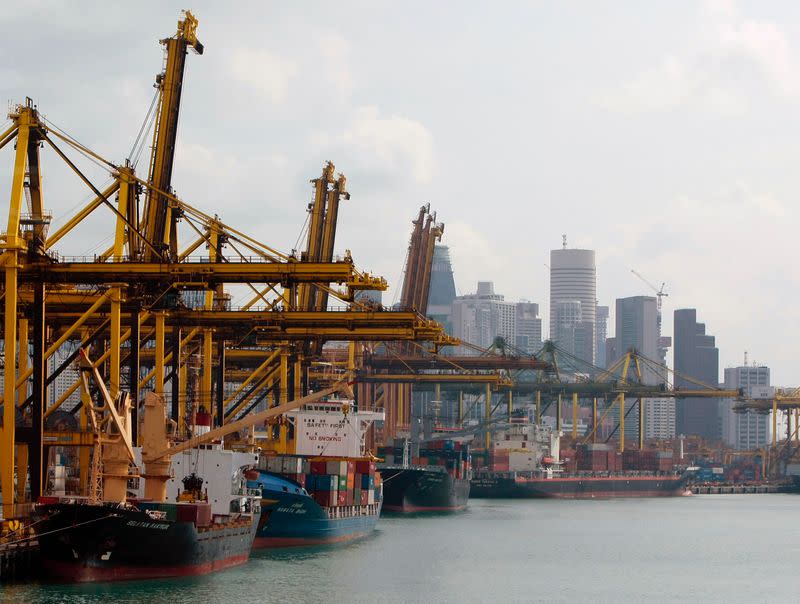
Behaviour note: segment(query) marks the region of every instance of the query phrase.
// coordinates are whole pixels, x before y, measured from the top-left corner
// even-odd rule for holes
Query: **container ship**
[[[97,582],[151,579],[204,574],[247,562],[260,517],[260,498],[247,490],[244,474],[218,468],[218,474],[209,476],[210,482],[226,485],[228,492],[225,513],[214,513],[203,488],[204,479],[194,474],[184,477],[181,490],[176,493],[176,501],[168,501],[166,495],[172,452],[167,436],[171,428],[166,415],[166,406],[162,397],[149,393],[145,399],[144,439],[145,497],[129,497],[128,485],[140,478],[130,471],[137,458],[130,441],[130,405],[127,397],[105,401],[105,414],[91,406],[91,423],[96,431],[95,455],[92,460],[89,497],[82,498],[42,497],[34,508],[34,517],[43,571],[49,580],[61,582]],[[101,428],[105,420],[111,423],[110,434]]]
[[[267,458],[266,462],[271,469],[248,472],[248,487],[260,489],[261,497],[262,515],[254,545],[255,549],[320,545],[344,542],[369,535],[374,529],[381,510],[381,482],[373,461],[369,459],[343,459],[331,460],[283,456]]]
[[[453,512],[466,509],[470,492],[471,458],[468,444],[452,440],[433,440],[425,443],[419,451],[419,456],[409,456],[409,442],[397,441],[396,446],[378,448],[379,454],[385,461],[378,466],[384,483],[384,510],[394,513]]]
[[[579,445],[576,449],[574,470],[566,472],[560,459],[559,433],[549,427],[531,424],[523,419],[513,419],[509,429],[493,442],[488,467],[476,471],[472,481],[471,496],[477,498],[559,498],[570,499],[675,496],[685,494],[687,477],[674,471],[671,452],[629,450],[621,454],[604,444]]]
[[[82,498],[42,497],[33,510],[42,566],[47,579],[65,582],[86,582],[149,579],[205,574],[247,562],[261,517],[261,492],[248,490],[245,472],[257,462],[256,455],[222,450],[220,439],[237,430],[246,428],[348,387],[344,383],[217,428],[193,425],[193,436],[182,442],[173,442],[175,423],[168,419],[164,398],[151,392],[145,395],[142,429],[142,448],[138,455],[131,443],[131,406],[127,393],[112,401],[97,369],[81,351],[84,392],[91,394],[86,373],[91,372],[102,396],[102,405],[87,405],[86,410],[95,438],[89,478],[89,497]],[[143,494],[128,492],[140,480],[144,480]],[[172,474],[173,459],[178,472],[180,488]],[[144,470],[140,478],[137,468],[140,462]],[[206,478],[196,474],[201,469]]]
[[[101,582],[152,579],[205,574],[247,562],[257,526],[258,499],[243,497],[245,502],[239,510],[222,515],[212,513],[210,504],[204,500],[172,502],[132,501],[126,504],[112,503],[91,504],[85,501],[43,497],[37,507],[35,517],[44,573],[47,578],[60,582]],[[200,493],[187,488],[186,493],[200,497]]]
[[[359,411],[350,399],[330,398],[299,408],[285,415],[283,423],[267,427],[271,430],[260,441],[264,448],[283,448],[287,452],[262,454],[258,470],[248,473],[248,485],[261,493],[262,514],[254,544],[255,549],[266,548],[308,546],[345,542],[371,534],[379,517],[383,500],[381,478],[374,461],[365,451],[365,433],[373,421],[385,419],[383,411]]]

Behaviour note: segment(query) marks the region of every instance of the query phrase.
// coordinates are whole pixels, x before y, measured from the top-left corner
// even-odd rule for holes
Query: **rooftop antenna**
[[[744,361],[743,365],[746,367],[748,363],[748,353],[745,349],[744,354]]]
[[[562,243],[563,249],[567,249],[567,236],[566,234],[562,234]]]

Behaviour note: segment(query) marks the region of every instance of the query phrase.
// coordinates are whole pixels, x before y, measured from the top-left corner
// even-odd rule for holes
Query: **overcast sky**
[[[549,249],[558,248],[565,232],[570,246],[596,249],[599,303],[612,306],[618,297],[653,293],[629,271],[633,267],[656,285],[666,281],[665,334],[671,334],[673,309],[694,306],[720,348],[721,369],[742,363],[744,353],[773,369],[773,384],[798,384],[800,327],[795,305],[800,293],[796,243],[800,229],[797,206],[800,147],[800,4],[793,2],[460,2],[340,2],[193,3],[205,54],[188,58],[173,186],[183,198],[281,250],[294,248],[315,178],[328,158],[347,176],[352,199],[343,205],[336,250],[351,249],[358,266],[385,276],[393,287],[384,300],[394,301],[413,216],[428,201],[445,225],[444,243],[450,246],[459,293],[474,292],[476,280],[494,280],[496,292],[540,303],[547,326]],[[116,163],[128,155],[152,97],[154,76],[161,68],[162,52],[157,39],[173,35],[183,2],[84,3],[33,1],[6,5],[0,13],[0,96],[11,104],[32,97],[49,120]],[[61,168],[52,152],[45,152],[45,198],[57,224],[91,194]],[[69,253],[93,252],[109,245],[113,219],[107,212],[63,245]],[[11,149],[0,151],[0,182],[8,188]]]

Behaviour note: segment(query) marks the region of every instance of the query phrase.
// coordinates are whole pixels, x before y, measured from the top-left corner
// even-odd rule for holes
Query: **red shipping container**
[[[316,503],[321,506],[327,507],[329,499],[329,493],[325,491],[315,491],[312,496]]]
[[[312,461],[310,465],[311,467],[311,473],[317,475],[323,475],[327,474],[327,465],[325,461]]]
[[[365,490],[361,492],[361,499],[360,504],[363,505],[367,505],[368,501],[369,491]]]
[[[347,504],[346,502],[347,502],[346,492],[339,492],[337,496],[337,505],[339,506],[343,506]]]
[[[354,494],[352,490],[348,490],[346,494],[346,505],[350,505],[348,506],[354,505]]]
[[[197,520],[196,524],[198,527],[207,526],[211,525],[212,519],[212,509],[211,504],[207,503],[198,503],[197,506]]]
[[[355,462],[355,471],[356,473],[373,475],[375,471],[375,463],[370,461],[363,460]]]
[[[197,524],[198,515],[197,504],[191,503],[182,503],[177,505],[176,506],[176,519],[180,522],[191,522]]]

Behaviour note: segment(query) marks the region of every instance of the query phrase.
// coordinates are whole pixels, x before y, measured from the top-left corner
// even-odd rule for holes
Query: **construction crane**
[[[634,269],[631,269],[631,272],[641,280],[656,293],[657,301],[657,311],[660,322],[662,307],[662,297],[668,297],[669,294],[664,291],[665,283],[666,282],[662,282],[660,288],[658,288],[654,285],[642,275]]]

